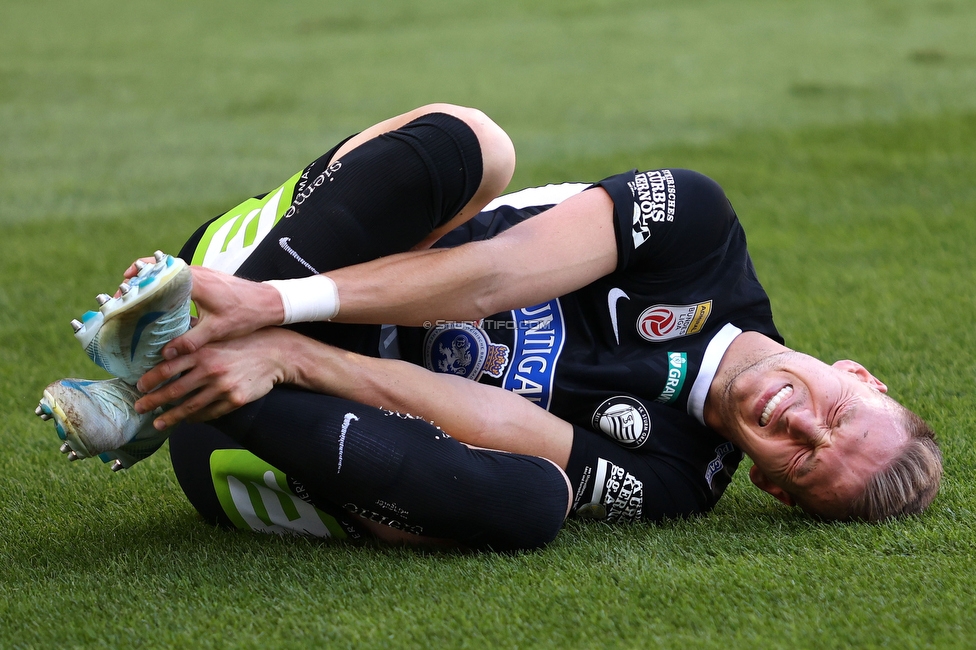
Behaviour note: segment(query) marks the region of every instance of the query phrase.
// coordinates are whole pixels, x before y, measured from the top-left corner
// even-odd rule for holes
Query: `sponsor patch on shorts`
[[[676,203],[675,181],[670,170],[664,169],[639,173],[635,175],[634,181],[628,183],[634,197],[633,220],[633,241],[635,250],[650,238],[650,223],[659,222],[670,222],[674,220]]]
[[[730,442],[726,442],[715,448],[716,456],[708,465],[706,470],[705,479],[711,489],[715,475],[725,469],[724,460],[727,455],[735,451],[735,446]]]

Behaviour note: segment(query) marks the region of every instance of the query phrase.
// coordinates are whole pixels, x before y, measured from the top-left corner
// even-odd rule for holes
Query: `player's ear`
[[[870,385],[881,393],[887,393],[887,386],[860,364],[851,360],[840,360],[831,365],[835,368],[855,375],[862,381]]]
[[[750,479],[754,485],[760,489],[770,494],[777,499],[788,506],[794,506],[796,503],[792,496],[782,488],[771,481],[757,466],[753,465],[749,473]]]

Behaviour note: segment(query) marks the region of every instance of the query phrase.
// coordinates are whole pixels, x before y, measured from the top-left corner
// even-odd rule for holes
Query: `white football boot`
[[[104,462],[114,461],[112,471],[124,469],[154,453],[168,437],[169,430],[158,431],[152,427],[153,420],[163,409],[157,409],[154,413],[137,414],[133,404],[143,395],[132,386],[119,379],[100,380],[64,379],[48,385],[34,413],[44,420],[54,420],[58,435],[64,442],[60,449],[72,461],[97,455]]]
[[[102,368],[131,385],[135,385],[139,378],[161,361],[161,350],[168,342],[186,332],[190,325],[190,298],[192,279],[190,270],[184,261],[157,251],[153,264],[137,263],[140,267],[139,274],[120,285],[120,296],[113,298],[104,293],[96,297],[100,305],[99,311],[90,311],[84,314],[81,321],[72,320],[75,336],[91,359]]]

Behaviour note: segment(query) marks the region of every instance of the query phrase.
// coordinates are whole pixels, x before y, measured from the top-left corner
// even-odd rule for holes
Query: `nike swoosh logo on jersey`
[[[288,243],[291,238],[289,237],[283,237],[279,239],[279,244],[281,248],[314,274],[320,274],[317,270],[302,258]]]
[[[618,288],[612,288],[608,294],[608,305],[613,332],[615,336],[616,342],[619,346],[618,320],[617,316],[616,305],[619,299],[622,298],[629,300],[629,296],[622,290]]]

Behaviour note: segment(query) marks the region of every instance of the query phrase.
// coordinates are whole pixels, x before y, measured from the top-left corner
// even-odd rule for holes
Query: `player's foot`
[[[154,367],[161,359],[161,350],[169,341],[188,331],[190,322],[190,295],[192,283],[191,272],[184,261],[157,251],[153,264],[136,263],[141,266],[137,275],[120,286],[120,296],[113,298],[104,293],[96,297],[100,305],[99,310],[86,312],[80,320],[71,321],[77,339],[93,361],[108,372],[134,386],[141,376]]]
[[[143,395],[132,386],[119,379],[96,381],[77,379],[64,379],[53,383],[46,388],[35,413],[44,420],[54,420],[58,435],[64,442],[60,450],[72,461],[97,455],[105,462],[113,461],[113,471],[127,468],[155,452],[168,437],[169,431],[156,431],[151,424],[157,413],[137,414],[133,405]]]

